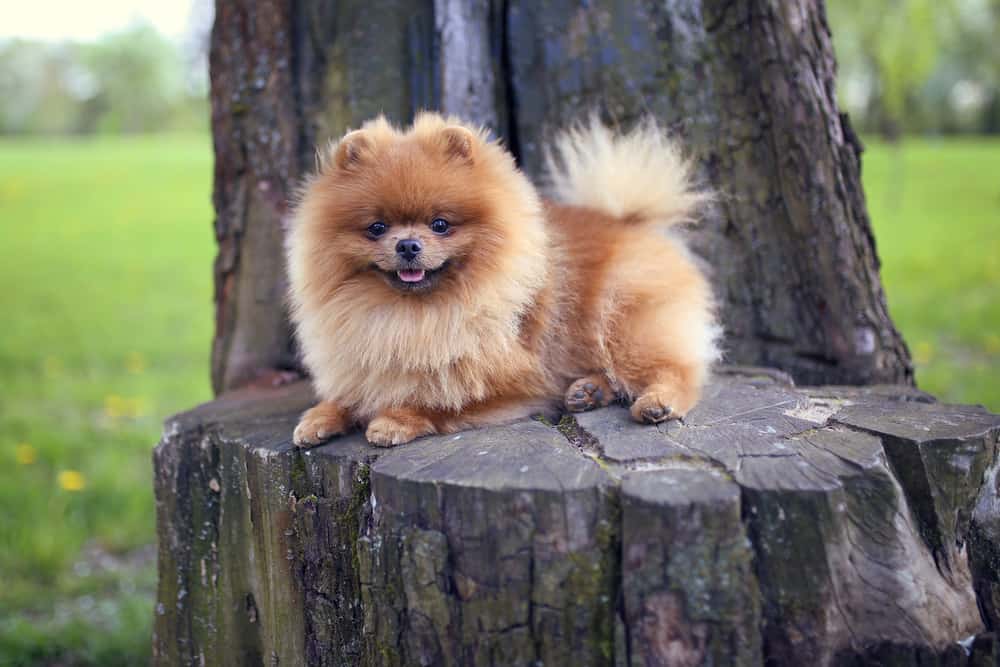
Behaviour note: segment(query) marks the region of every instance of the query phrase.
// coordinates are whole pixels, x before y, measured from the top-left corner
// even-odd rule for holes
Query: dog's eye
[[[449,228],[449,223],[445,220],[441,218],[435,218],[430,224],[430,228],[434,233],[439,234],[443,234],[447,232]]]
[[[379,237],[384,234],[387,230],[387,225],[381,221],[377,221],[369,226],[367,229],[367,232],[370,237],[375,238]]]

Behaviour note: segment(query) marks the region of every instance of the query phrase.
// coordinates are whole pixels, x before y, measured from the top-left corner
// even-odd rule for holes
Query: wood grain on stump
[[[392,450],[370,448],[357,433],[304,452],[290,444],[296,417],[313,399],[307,385],[236,392],[170,420],[155,455],[160,571],[154,645],[156,664],[384,665],[988,665],[997,661],[1000,531],[997,454],[1000,418],[980,408],[943,405],[907,387],[795,389],[780,373],[752,369],[722,372],[686,420],[653,427],[633,424],[620,406],[548,422],[545,418],[421,440]]]

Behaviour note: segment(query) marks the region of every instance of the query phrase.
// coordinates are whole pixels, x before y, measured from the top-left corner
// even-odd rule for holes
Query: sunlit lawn
[[[207,370],[211,321],[210,269],[213,249],[210,200],[211,144],[205,135],[155,138],[0,142],[0,231],[2,235],[0,361],[0,664],[58,661],[62,664],[141,664],[148,654],[155,564],[150,452],[165,415],[210,397]]]
[[[863,161],[863,176],[883,267],[882,273],[891,313],[909,345],[915,361],[919,386],[946,401],[983,404],[1000,413],[1000,139],[971,138],[959,140],[906,142],[900,149],[872,143]]]
[[[208,398],[208,358],[211,323],[210,143],[206,136],[60,142],[0,140],[0,227],[2,231],[0,365],[0,664],[140,664],[147,659],[155,573],[150,545],[154,539],[150,454],[164,416]],[[1000,411],[1000,223],[1000,142],[954,141],[943,143],[911,142],[899,151],[875,144],[866,156],[864,172],[891,310],[915,353],[921,386],[950,401],[981,402]]]

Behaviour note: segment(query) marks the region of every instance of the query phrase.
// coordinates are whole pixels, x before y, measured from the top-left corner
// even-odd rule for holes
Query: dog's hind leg
[[[697,293],[681,292],[677,294],[649,296],[630,300],[617,314],[608,331],[607,343],[612,365],[610,374],[624,394],[632,398],[631,415],[636,421],[650,423],[683,417],[699,400],[702,387],[707,378],[710,364],[716,355],[715,346],[716,327],[712,318],[709,303]]]

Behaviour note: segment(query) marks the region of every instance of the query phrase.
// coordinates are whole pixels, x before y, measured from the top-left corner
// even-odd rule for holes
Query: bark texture
[[[528,2],[521,0],[390,0],[360,1],[219,0],[211,53],[213,123],[216,151],[215,205],[219,254],[215,265],[217,322],[213,353],[213,382],[217,391],[238,387],[270,372],[296,368],[295,350],[284,307],[281,228],[296,184],[313,165],[314,147],[381,112],[403,124],[420,108],[438,108],[488,126],[510,146],[529,175],[539,177],[545,140],[557,129],[597,111],[608,121],[626,126],[649,114],[676,131],[700,166],[701,179],[720,195],[692,236],[694,247],[710,264],[725,326],[729,361],[780,367],[803,383],[913,383],[908,351],[888,316],[860,180],[860,145],[836,106],[832,47],[821,0],[670,0]]]
[[[736,368],[718,378],[682,425],[636,426],[620,406],[550,422],[542,418],[447,436],[425,438],[392,450],[375,450],[354,433],[307,452],[293,448],[290,438],[298,414],[313,400],[307,384],[235,392],[171,420],[155,455],[160,571],[154,642],[154,664],[407,665],[995,665],[999,653],[992,633],[1000,622],[996,559],[1000,552],[997,454],[1000,418],[980,408],[942,405],[906,387],[796,389],[779,373]]]

